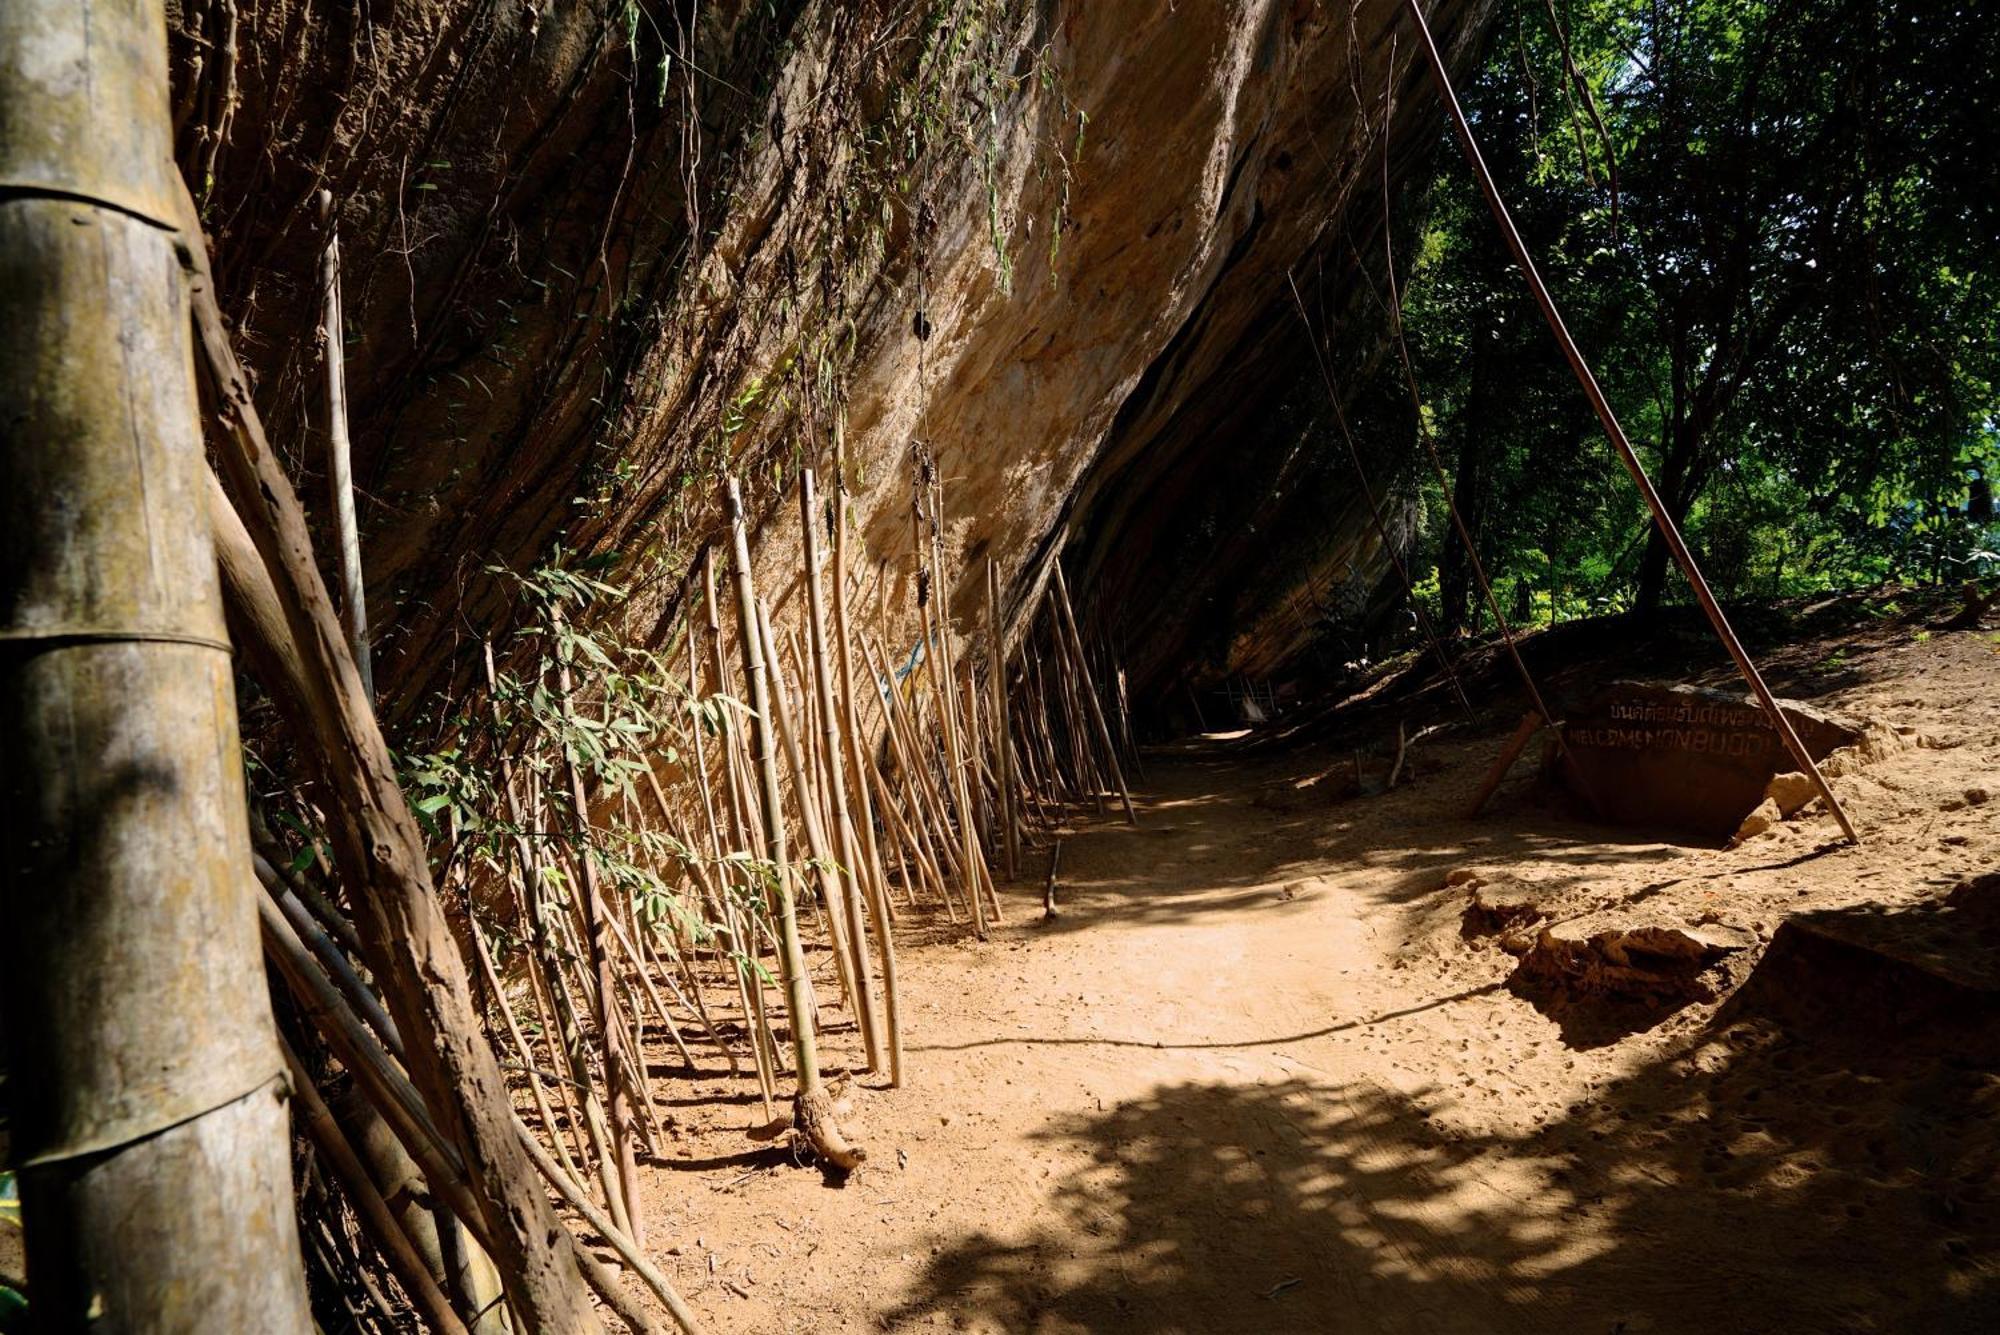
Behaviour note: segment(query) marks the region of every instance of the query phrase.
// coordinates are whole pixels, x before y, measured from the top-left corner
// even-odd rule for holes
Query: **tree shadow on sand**
[[[1755,1024],[1709,1034],[1527,1134],[1468,1134],[1444,1127],[1436,1090],[1408,1097],[1368,1083],[1185,1084],[1051,1127],[1038,1138],[1090,1162],[1048,1182],[1042,1211],[1024,1236],[948,1238],[914,1293],[882,1317],[886,1329],[946,1317],[969,1329],[1048,1332],[1466,1332],[1967,1332],[2000,1329],[1999,1077],[1926,1059],[1886,1057],[1868,1064]],[[1032,1181],[1041,1155],[1030,1151],[1019,1170]]]

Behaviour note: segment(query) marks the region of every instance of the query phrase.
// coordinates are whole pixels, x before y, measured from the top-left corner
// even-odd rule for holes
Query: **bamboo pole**
[[[747,1035],[753,1021],[742,951],[745,938],[739,908],[728,896],[726,889],[709,880],[707,872],[696,855],[684,864],[710,906],[718,938],[731,976],[736,982]],[[701,791],[709,838],[719,864],[721,857],[721,846],[712,802],[707,791],[700,724],[692,729],[696,763],[696,782]],[[752,1038],[753,1055],[768,1118],[776,1115],[772,1103],[773,1088],[763,1060],[763,1048]],[[670,833],[687,843],[679,833],[650,762],[644,773],[662,819],[668,823]],[[732,1076],[740,1072],[736,1055],[710,1026],[710,1032],[722,1048]],[[690,978],[690,985],[699,996],[699,983]],[[691,681],[695,661],[690,654]]]
[[[565,1201],[595,1230],[658,1297],[684,1335],[699,1335],[699,1324],[679,1293],[638,1244],[595,1205],[577,1183],[563,1173],[517,1116],[514,1121],[519,1140],[534,1166]],[[628,1299],[602,1264],[585,1251],[585,1274],[595,1288],[634,1331],[646,1335],[660,1330],[658,1323]]]
[[[383,1041],[385,1047],[400,1060],[403,1056],[402,1042],[392,1020],[349,962],[332,943],[297,897],[262,856],[252,853],[253,867],[257,879],[300,937],[304,941],[349,1002]]]
[[[1137,825],[1136,816],[1094,684],[1090,680],[1063,571],[1058,561],[1054,566],[1054,581],[1062,623],[1073,655],[1078,687],[1088,706],[1088,711],[1112,778],[1116,784],[1129,824]]]
[[[372,1037],[319,969],[277,908],[266,900],[259,904],[261,936],[266,955],[304,1016],[317,1029],[421,1169],[432,1192],[453,1211],[477,1213],[464,1177],[462,1159],[440,1132],[405,1074]]]
[[[993,697],[995,769],[1000,798],[1005,870],[1010,882],[1019,876],[1019,827],[1015,792],[1011,718],[1006,679],[1006,657],[1000,617],[1000,583],[997,564],[989,557],[987,568],[988,649]]]
[[[534,1055],[517,1022],[502,986],[501,979],[483,935],[475,922],[469,922],[477,958],[488,986],[494,995],[507,1032],[525,1073],[530,1094],[537,1113],[567,1171],[575,1173],[575,1166],[568,1158],[547,1097],[543,1090],[544,1074],[537,1070]]]
[[[864,779],[863,766],[874,763],[863,751],[853,679],[853,633],[849,622],[846,549],[847,527],[843,440],[844,423],[836,419],[836,483],[833,499],[834,534],[833,547],[833,634],[838,676],[842,739],[846,748],[846,770],[852,789],[849,800],[859,816],[859,829],[882,912],[889,923],[894,921],[894,906],[890,897],[877,832],[871,785]],[[884,958],[885,998],[891,1002],[892,1068],[901,1029],[894,1019],[892,960]],[[885,931],[881,937],[889,954],[893,955],[893,940]]]
[[[1546,723],[1539,713],[1531,710],[1523,715],[1516,728],[1505,743],[1465,810],[1465,819],[1473,819],[1479,815],[1532,738]]]
[[[829,786],[843,858],[855,897],[866,905],[883,974],[884,1035],[871,1023],[863,1032],[870,1040],[871,1066],[879,1067],[886,1048],[891,1086],[901,1085],[902,1053],[896,962],[890,911],[873,840],[872,820],[868,821],[868,837],[865,841],[857,834],[848,800],[850,782],[849,763],[857,767],[850,781],[866,807],[865,786],[858,775],[859,756],[853,751],[851,734],[844,744],[836,706],[818,572],[819,555],[813,470],[807,468],[802,475],[801,496],[813,678],[823,736],[823,751],[830,776]],[[865,952],[857,948],[857,961],[863,982],[863,1001],[869,1003]],[[862,938],[862,925],[857,915],[851,931],[858,948]],[[836,590],[842,582],[839,561],[833,571]],[[844,615],[836,617],[836,629],[844,628]],[[840,528],[836,487],[836,532]],[[845,646],[840,667],[846,669]]]
[[[1046,613],[1049,629],[1049,649],[1053,657],[1050,674],[1053,688],[1052,705],[1048,717],[1051,745],[1061,767],[1066,767],[1067,785],[1078,802],[1088,798],[1093,801],[1100,815],[1104,814],[1103,786],[1083,746],[1082,703],[1078,698],[1066,640],[1061,626],[1054,587],[1051,583],[1046,594]]]
[[[929,614],[936,625],[925,654],[925,664],[940,717],[948,769],[946,791],[957,809],[958,831],[974,930],[982,940],[987,936],[986,906],[981,897],[981,876],[984,870],[964,776],[964,762],[955,696],[953,651],[950,640],[949,588],[945,581],[942,554],[942,508],[934,463],[924,458],[918,476],[929,483],[927,490],[920,484],[915,505],[930,529],[929,583],[932,597],[918,611]],[[925,561],[920,549],[917,560]]]
[[[574,896],[565,904],[553,907],[546,903],[552,888],[538,874],[531,889],[536,919],[544,925],[538,943],[543,968],[566,1024],[563,1033],[566,1066],[576,1089],[588,1151],[578,1149],[595,1163],[609,1212],[626,1228],[625,1204],[616,1153],[593,1068],[586,1031],[580,1017],[595,1010],[590,978],[583,968],[584,951],[576,934]],[[547,805],[538,774],[529,771],[531,829],[547,830]],[[574,887],[574,876],[565,883]]]
[[[11,1113],[9,1162],[18,1168],[35,1323],[48,1331],[259,1330],[301,1335],[311,1329],[293,1203],[281,1057],[261,974],[231,662],[203,502],[202,446],[176,243],[164,16],[159,0],[8,0],[0,5],[0,397],[6,420],[0,456],[0,718],[0,916],[10,937],[0,988]]]
[[[604,1050],[608,1123],[628,1232],[643,1247],[644,1229],[636,1162],[632,1145],[633,1103],[645,1101],[644,1084],[636,1084],[623,1026],[615,1014],[615,998],[606,927],[616,921],[607,911],[590,845],[592,828],[583,777],[568,744],[560,746],[577,846],[575,861],[582,893],[579,905],[584,921],[589,968],[596,990],[596,1023]],[[573,689],[569,659],[559,646],[567,624],[560,603],[551,603],[551,618],[558,645],[556,655],[557,708],[566,716],[570,714]]]
[[[765,852],[760,824],[752,815],[753,803],[743,771],[743,741],[733,693],[725,689],[730,680],[723,649],[714,547],[703,552],[704,626],[718,697],[728,697],[720,712],[719,767],[735,847],[753,857],[763,857]],[[755,1051],[767,1118],[775,1118],[775,1082],[779,1069],[776,1041],[769,1024],[763,977],[753,964],[758,957],[754,921],[743,939],[744,947],[739,964],[752,1002],[747,1020]],[[758,890],[748,872],[739,866],[734,869],[739,885],[747,892]],[[755,911],[747,905],[739,918],[755,919]]]
[[[471,1002],[464,964],[432,884],[420,837],[315,563],[303,509],[270,447],[217,305],[198,230],[186,229],[196,327],[224,438],[219,449],[248,530],[264,556],[305,674],[295,688],[275,695],[341,816],[330,824],[336,863],[352,896],[367,957],[410,1052],[424,1098],[465,1152],[491,1251],[525,1335],[599,1331],[577,1268],[578,1249],[533,1181],[532,1168],[507,1125],[503,1078]],[[183,190],[182,218],[196,216]]]
[[[652,962],[643,952],[644,934],[635,939],[614,916],[608,920],[612,940],[630,966],[640,985],[640,992],[659,1018],[689,1074],[694,1074],[695,1064],[691,1052],[649,973],[649,966]],[[639,1085],[641,1107],[649,1104],[642,1081]],[[630,1005],[636,1019],[639,997],[633,996]],[[636,1047],[632,1051],[642,1052],[642,1048]]]
[[[934,731],[929,737],[930,747],[926,749],[925,721],[921,713],[921,699],[914,698],[898,704],[893,719],[901,733],[902,753],[909,763],[905,773],[920,800],[920,805],[927,822],[925,829],[933,850],[951,876],[962,882],[970,882],[971,874],[951,813],[951,803],[937,771],[948,766],[948,760],[942,761],[935,753],[941,749],[941,740]]]
[[[968,799],[967,814],[972,823],[975,837],[980,839],[984,858],[986,837],[996,831],[991,816],[987,788],[981,777],[985,732],[978,705],[978,694],[975,665],[968,660],[955,687],[962,722]]]
[[[617,1199],[614,1161],[605,1157],[600,1140],[601,1116],[597,1113],[595,1088],[583,1050],[583,1039],[575,1005],[549,937],[549,922],[543,906],[543,888],[539,864],[526,831],[540,826],[525,821],[515,789],[511,759],[499,731],[498,701],[490,643],[484,645],[489,704],[493,707],[496,730],[495,748],[507,818],[516,831],[513,841],[523,900],[521,908],[529,935],[529,964],[531,983],[538,975],[545,986],[557,1027],[548,1034],[552,1057],[560,1035],[563,1066],[577,1097],[572,1102],[568,1090],[558,1084],[558,1096],[565,1106],[578,1157],[595,1162],[604,1178],[608,1204]],[[585,1149],[584,1138],[587,1133],[597,1154]],[[538,794],[531,791],[531,800],[539,806]]]
[[[304,1011],[342,1062],[366,1089],[369,1104],[384,1116],[394,1134],[419,1167],[427,1187],[464,1220],[481,1246],[491,1250],[459,1158],[423,1112],[422,1100],[406,1076],[347,1009],[283,919],[268,903],[260,906],[266,952]],[[542,1149],[508,1102],[507,1115],[531,1165],[651,1284],[656,1276],[629,1237],[593,1205]],[[581,1252],[580,1273],[634,1331],[657,1332],[658,1324],[634,1305],[589,1252]],[[655,1287],[678,1320],[687,1311],[669,1287]],[[684,1331],[695,1330],[691,1318],[679,1321]]]
[[[967,877],[952,846],[949,825],[928,769],[917,761],[914,732],[892,685],[879,699],[897,768],[905,788],[906,804],[916,828],[921,830],[940,874],[938,889],[949,918],[956,923],[958,915],[947,886],[946,874]],[[878,660],[878,645],[866,644],[869,665],[882,680],[894,681]]]
[[[982,882],[995,923],[1004,923],[1004,912],[1000,903],[987,852],[987,839],[981,835],[991,829],[990,775],[984,757],[984,727],[979,706],[979,694],[974,665],[968,661],[964,675],[961,705],[966,726],[966,774],[963,781],[970,791],[969,814],[974,823],[974,843],[978,850]]]
[[[595,1162],[584,1142],[583,1121],[577,1100],[572,1098],[572,1090],[588,1089],[587,1081],[579,1084],[573,1066],[575,1022],[567,997],[547,970],[539,943],[545,939],[539,893],[519,877],[506,877],[518,920],[532,934],[523,947],[524,968],[540,1031],[548,1053],[548,1070],[557,1076],[552,1083],[556,1104],[563,1116],[562,1130],[566,1130],[577,1159],[586,1163]],[[517,835],[514,843],[523,868],[532,869],[524,838]],[[568,1163],[569,1155],[558,1140],[559,1130],[552,1126],[549,1131],[559,1153]]]
[[[739,965],[750,1000],[749,1029],[753,1044],[767,1118],[775,1119],[776,1080],[781,1071],[776,1040],[770,1024],[758,939],[759,927],[772,908],[765,901],[765,892],[754,871],[740,863],[727,863],[741,892],[742,907],[736,921],[749,929],[740,937]],[[759,822],[751,814],[755,805],[742,774],[740,737],[733,705],[726,705],[720,712],[722,726],[719,761],[736,846],[746,858],[762,858],[766,852]],[[718,696],[729,694],[722,689],[729,680],[722,654],[719,622],[715,618],[713,553],[704,557],[704,577],[708,584],[709,641],[717,677]]]
[[[871,767],[868,773],[869,782],[876,788],[881,810],[895,835],[909,854],[910,863],[936,892],[941,902],[949,904],[941,872],[931,857],[920,836],[906,824],[893,795],[887,790],[887,782],[878,769]],[[915,886],[905,886],[911,903],[915,904]]]
[[[1121,662],[1106,643],[1106,655],[1119,717],[1122,741],[1133,768],[1135,777],[1143,784],[1146,777],[1138,744],[1132,727],[1126,675]]]
[[[751,819],[738,778],[737,763],[739,744],[737,740],[738,722],[734,713],[726,707],[720,713],[722,727],[721,754],[725,797],[736,847],[746,850],[752,849],[756,822]],[[717,696],[734,696],[725,689],[730,680],[723,648],[714,548],[704,548],[702,564],[704,625]]]
[[[808,982],[791,886],[780,792],[773,744],[772,703],[758,629],[757,606],[749,555],[747,523],[738,482],[733,476],[726,480],[726,501],[732,541],[732,566],[739,616],[739,636],[751,697],[753,749],[762,800],[763,827],[773,873],[781,971],[787,997],[798,1082],[793,1111],[795,1124],[823,1160],[838,1171],[850,1171],[865,1158],[865,1153],[847,1143],[839,1131],[820,1071],[809,1000]]]
[[[341,259],[337,223],[331,192],[322,188],[317,195],[319,210],[328,237],[321,254],[320,283],[323,352],[327,400],[328,479],[331,492],[338,569],[348,647],[357,667],[365,694],[372,700],[375,696],[368,628],[365,585],[360,551],[351,462],[344,355],[344,315],[340,273]]]
[[[549,1055],[548,1070],[557,1074],[566,1067],[568,1060],[565,1049],[557,1042],[562,1030],[551,985],[545,976],[539,956],[531,944],[524,944],[523,955],[530,994],[540,1032]],[[552,1081],[555,1103],[563,1115],[562,1128],[549,1124],[550,1140],[571,1171],[579,1172],[560,1139],[565,1129],[579,1159],[589,1159],[581,1138],[580,1119],[570,1095],[573,1082],[559,1076]],[[505,877],[519,922],[527,926],[538,909],[531,907],[525,888],[516,877]],[[525,842],[517,837],[515,841],[518,850]]]
[[[364,1227],[430,1329],[441,1335],[467,1335],[466,1329],[380,1193],[296,1056],[286,1043],[284,1050],[299,1121],[339,1178]]]
[[[1036,708],[1030,715],[1044,767],[1049,778],[1051,796],[1060,804],[1064,802],[1063,789],[1067,788],[1072,799],[1082,796],[1076,783],[1066,781],[1053,733],[1054,710],[1041,655],[1037,653],[1027,658],[1033,672]]]
[[[887,828],[905,851],[905,896],[914,907],[918,886],[909,876],[912,865],[925,884],[931,886],[949,911],[949,899],[942,874],[931,854],[920,826],[922,816],[913,808],[906,820],[880,766],[870,762],[865,765],[865,777]],[[884,743],[899,771],[903,769],[900,757],[900,738],[888,713],[889,706],[885,702],[882,682],[871,662],[864,657],[863,667],[869,672],[872,696],[883,721]]]
[[[767,607],[759,601],[759,626],[767,659],[778,738],[787,757],[801,821],[827,905],[830,934],[840,977],[863,1039],[869,1070],[879,1069],[881,1063],[860,913],[848,886],[843,883],[822,823],[822,814],[805,761],[785,679],[778,667],[778,656]]]

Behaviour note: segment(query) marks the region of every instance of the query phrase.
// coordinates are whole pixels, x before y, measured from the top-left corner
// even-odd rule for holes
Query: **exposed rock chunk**
[[[1744,818],[1729,842],[1730,847],[1736,847],[1767,832],[1787,818],[1778,801],[1768,797]]]
[[[1817,787],[1809,775],[1796,771],[1788,771],[1774,776],[1766,788],[1765,796],[1768,802],[1774,803],[1782,819],[1790,820],[1819,796]]]
[[[1700,977],[1713,962],[1745,944],[1739,936],[1709,928],[1687,930],[1661,927],[1601,931],[1584,940],[1560,937],[1544,927],[1530,944],[1519,936],[1504,938],[1501,946],[1520,958],[1508,986],[1529,999],[1570,1002],[1604,1000],[1656,1003],[1712,1000],[1715,992]]]
[[[1510,933],[1525,928],[1546,915],[1535,898],[1535,887],[1512,876],[1500,875],[1489,881],[1473,873],[1465,881],[1455,882],[1448,878],[1446,884],[1465,884],[1470,892],[1468,902],[1461,916],[1460,936],[1468,940]]]

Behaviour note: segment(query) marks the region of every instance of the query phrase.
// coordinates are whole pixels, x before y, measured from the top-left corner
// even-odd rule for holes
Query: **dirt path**
[[[854,1090],[854,1119],[872,1160],[842,1189],[742,1136],[759,1111],[740,1085],[698,1084],[675,1164],[650,1178],[654,1238],[680,1240],[671,1266],[715,1331],[925,1329],[1069,1331],[1640,1332],[1990,1329],[2000,1273],[1993,1133],[2000,1083],[1987,1073],[1924,1062],[1855,1063],[1765,1029],[1704,1030],[1712,1007],[1693,1006],[1621,1041],[1580,1040],[1501,987],[1513,960],[1456,932],[1463,891],[1441,887],[1447,869],[1469,865],[1521,874],[1585,926],[1650,913],[1686,923],[1711,906],[1765,938],[1785,911],[1861,900],[1913,904],[2000,860],[1995,804],[1938,810],[2000,758],[1993,710],[1921,719],[1964,726],[1947,749],[1908,748],[1842,788],[1874,835],[1864,850],[1830,849],[1824,820],[1790,825],[1731,853],[1607,840],[1605,830],[1557,822],[1514,797],[1473,826],[1453,819],[1493,740],[1436,748],[1432,774],[1393,794],[1334,805],[1314,796],[1312,765],[1201,749],[1153,759],[1137,828],[1093,822],[1068,841],[1060,918],[1041,924],[1038,882],[1018,888],[995,940],[909,947],[903,954],[912,1079],[904,1091]],[[1977,646],[1938,663],[1945,700],[1990,689],[1993,656]]]

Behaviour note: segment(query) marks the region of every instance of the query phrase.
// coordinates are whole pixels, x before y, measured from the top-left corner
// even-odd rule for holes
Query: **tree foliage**
[[[1990,109],[2000,95],[2000,28],[1974,6],[1930,0],[1517,0],[1477,72],[1460,89],[1481,143],[1529,243],[1669,504],[1725,595],[1777,596],[1888,578],[1935,580],[1990,573],[1996,565],[1991,486],[2000,458],[2000,204],[1989,165],[1999,159]],[[1428,221],[1408,262],[1407,323],[1428,412],[1455,466],[1454,491],[1506,601],[1536,620],[1657,602],[1682,591],[1530,300],[1454,148],[1422,203]],[[1478,621],[1455,538],[1431,523],[1442,616],[1454,627]]]

